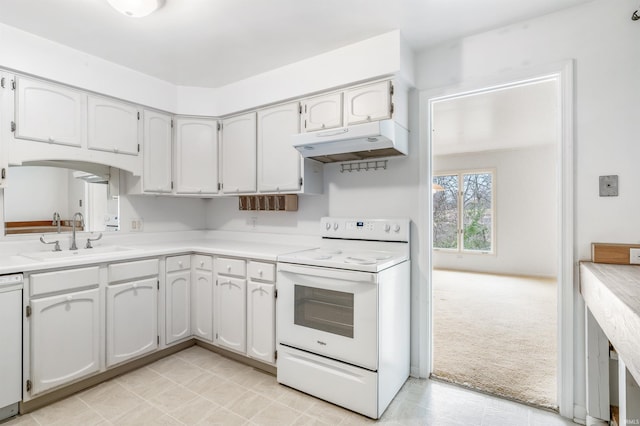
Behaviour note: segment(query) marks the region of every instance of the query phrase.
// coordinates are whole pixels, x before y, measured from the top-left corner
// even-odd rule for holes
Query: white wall
[[[132,232],[131,219],[143,219],[143,232],[152,232],[175,231],[202,229],[206,229],[206,200],[193,198],[175,198],[163,196],[120,195],[120,229],[125,232]]]
[[[8,176],[12,183],[4,190],[6,203],[5,208],[5,221],[25,221],[48,220],[52,219],[53,213],[58,211],[63,219],[69,219],[69,198],[68,194],[69,174],[67,169],[59,169],[47,167],[32,167],[26,168],[14,167],[9,169]]]
[[[394,74],[400,72],[402,59],[400,31],[394,31],[353,44],[301,61],[219,88],[218,93],[219,104],[218,114],[222,115],[232,112],[324,90],[371,78],[375,76]]]
[[[214,90],[190,87],[178,87],[178,112],[184,114],[221,116],[252,108],[285,100],[386,75],[396,75],[410,85],[414,85],[414,67],[412,55],[408,54],[406,43],[402,40],[400,32],[396,30],[374,37],[319,55],[306,59],[220,87]]]
[[[169,111],[175,111],[177,103],[175,86],[169,83],[102,59],[0,23],[0,67],[31,74],[74,86]]]
[[[557,273],[558,252],[557,247],[557,206],[556,145],[541,146],[517,149],[438,156],[433,158],[434,173],[480,169],[495,169],[495,255],[475,254],[463,254],[434,250],[432,261],[435,268],[474,271],[492,273],[555,277]]]
[[[576,119],[575,134],[575,243],[577,259],[590,259],[590,242],[640,242],[636,214],[640,209],[640,198],[632,185],[640,179],[640,171],[636,159],[640,158],[637,127],[640,114],[640,43],[640,23],[631,21],[631,13],[638,8],[637,0],[597,0],[587,4],[535,19],[441,45],[423,52],[417,57],[417,82],[420,89],[431,89],[492,78],[569,59],[575,59],[575,115]],[[576,330],[574,342],[575,363],[574,368],[576,409],[585,409],[584,370],[583,302],[578,293],[578,278],[576,273],[575,292],[575,312]],[[620,176],[620,197],[598,198],[598,175],[615,174]]]

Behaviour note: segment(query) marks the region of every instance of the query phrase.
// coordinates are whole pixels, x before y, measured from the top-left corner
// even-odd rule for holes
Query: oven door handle
[[[377,284],[377,274],[364,272],[339,270],[327,268],[321,268],[305,266],[298,266],[290,264],[284,264],[280,263],[278,266],[278,272],[315,277],[329,278],[338,280],[354,282],[360,282],[372,284]]]

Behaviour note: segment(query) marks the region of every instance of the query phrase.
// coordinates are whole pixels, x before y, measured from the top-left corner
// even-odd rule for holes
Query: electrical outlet
[[[130,224],[130,230],[133,232],[141,232],[143,229],[143,219],[141,218],[132,218]]]
[[[635,248],[631,248],[630,251],[630,264],[640,264],[640,249]]]

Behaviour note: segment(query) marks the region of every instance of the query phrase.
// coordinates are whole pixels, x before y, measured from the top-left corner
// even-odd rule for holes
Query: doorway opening
[[[448,96],[431,102],[432,248],[431,258],[432,348],[431,376],[436,378],[530,404],[552,408],[558,408],[558,284],[562,273],[561,256],[560,155],[562,119],[559,76],[553,75],[494,88]]]

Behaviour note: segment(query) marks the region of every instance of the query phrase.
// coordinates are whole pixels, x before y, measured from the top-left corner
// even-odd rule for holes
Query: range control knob
[[[385,232],[388,232],[386,233],[390,232],[391,226],[389,224],[385,224],[384,227]]]
[[[339,223],[338,222],[334,222],[333,227],[334,230],[338,230],[339,226]]]
[[[395,224],[393,228],[394,232],[398,233],[400,230],[400,225],[396,224]]]
[[[326,222],[325,226],[327,230],[330,230],[331,228],[331,224],[330,222]]]

